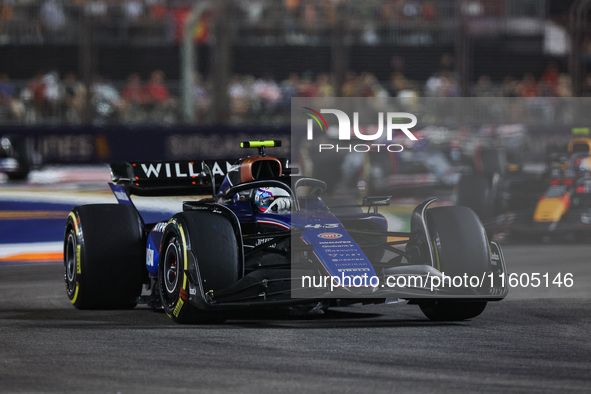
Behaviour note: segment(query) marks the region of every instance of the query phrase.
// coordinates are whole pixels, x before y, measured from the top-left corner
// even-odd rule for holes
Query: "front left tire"
[[[184,212],[175,215],[164,231],[158,274],[158,284],[164,310],[173,321],[183,324],[198,324],[219,323],[225,321],[225,316],[221,313],[210,310],[205,306],[201,308],[189,301],[189,278],[190,272],[189,259],[194,259],[195,265],[194,280],[200,280],[204,293],[214,293],[235,283],[241,274],[241,269],[238,250],[239,246],[231,222],[223,215],[210,212]]]

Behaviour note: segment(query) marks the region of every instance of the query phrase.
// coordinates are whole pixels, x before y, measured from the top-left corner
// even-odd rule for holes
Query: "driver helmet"
[[[266,212],[269,208],[273,202],[280,198],[290,198],[289,193],[284,189],[277,187],[263,187],[257,189],[255,193],[254,202],[258,209],[262,212]]]

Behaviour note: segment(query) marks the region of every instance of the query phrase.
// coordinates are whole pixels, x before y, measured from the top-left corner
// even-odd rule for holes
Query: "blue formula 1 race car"
[[[406,300],[419,306],[425,315],[432,320],[465,320],[480,315],[489,301],[503,300],[507,292],[505,263],[499,245],[489,241],[479,219],[469,208],[452,206],[428,208],[435,199],[428,200],[416,207],[411,215],[411,232],[389,232],[387,218],[378,212],[378,208],[389,204],[389,197],[365,197],[361,205],[327,202],[325,181],[294,175],[285,160],[267,156],[264,148],[279,145],[281,141],[243,142],[242,147],[258,147],[259,155],[237,160],[221,178],[210,170],[221,161],[113,163],[111,167],[113,182],[110,186],[119,204],[78,205],[68,216],[65,232],[64,253],[66,292],[72,304],[78,309],[131,309],[143,300],[155,309],[163,309],[172,320],[179,323],[203,323],[223,321],[235,311],[250,308],[283,308],[300,311],[323,311],[330,307]],[[131,196],[159,196],[212,195],[207,198],[182,202],[182,210],[165,221],[146,223],[132,201]]]

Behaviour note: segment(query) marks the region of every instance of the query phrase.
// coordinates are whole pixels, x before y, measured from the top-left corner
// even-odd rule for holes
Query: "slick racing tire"
[[[420,304],[420,308],[425,316],[434,321],[460,321],[470,319],[479,316],[484,310],[486,306],[486,302],[451,301],[442,301],[438,300],[422,303]]]
[[[64,273],[67,295],[74,306],[79,309],[126,309],[135,307],[142,288],[142,284],[147,275],[145,267],[145,247],[141,221],[136,211],[130,206],[114,204],[98,204],[75,207],[70,213],[67,220],[64,243]]]
[[[475,213],[467,207],[447,206],[449,207],[438,207],[427,210],[427,219],[430,239],[434,248],[437,259],[435,267],[449,277],[477,276],[481,278],[485,272],[490,271],[490,253],[488,241],[484,228]],[[475,317],[482,313],[486,305],[486,301],[425,301],[418,303],[422,311],[430,320],[447,321],[459,321]],[[460,295],[468,295],[472,293],[468,283],[466,288],[458,287],[453,289]]]
[[[240,273],[240,265],[237,240],[231,222],[223,215],[211,212],[204,211],[200,212],[185,212],[175,215],[164,231],[158,271],[158,284],[163,306],[166,313],[172,320],[178,323],[198,324],[219,323],[225,321],[225,316],[218,312],[200,308],[189,301],[190,287],[189,275],[201,281],[204,293],[214,293],[233,284],[238,280]],[[195,264],[189,265],[189,260],[193,260]],[[192,269],[197,272],[188,272]]]
[[[486,176],[479,174],[471,174],[469,175],[463,175],[458,183],[456,191],[456,204],[459,206],[464,206],[473,210],[482,221],[492,216],[492,204],[493,194],[491,190],[491,182]]]

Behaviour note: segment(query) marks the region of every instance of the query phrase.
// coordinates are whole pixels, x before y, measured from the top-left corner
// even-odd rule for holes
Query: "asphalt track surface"
[[[331,309],[327,315],[313,318],[299,318],[279,314],[246,313],[233,316],[224,324],[203,326],[184,326],[173,323],[162,313],[153,312],[144,306],[125,311],[80,311],[73,308],[65,294],[62,265],[54,261],[5,262],[0,268],[0,392],[220,392],[389,392],[591,392],[591,305],[591,244],[528,244],[504,246],[509,271],[516,273],[573,273],[574,286],[570,288],[552,286],[535,289],[518,286],[511,289],[508,299],[489,304],[483,314],[471,321],[456,323],[429,322],[415,306],[406,304],[359,306]],[[53,216],[48,216],[50,226],[59,227]],[[24,206],[11,206],[20,212]],[[58,206],[60,212],[68,207]]]
[[[588,339],[591,326],[591,307],[588,299],[509,299],[488,305],[483,315],[469,322],[453,323],[435,323],[426,320],[415,305],[360,306],[333,310],[326,316],[313,319],[290,318],[283,315],[243,315],[214,326],[183,326],[172,323],[165,315],[142,307],[126,311],[78,311],[71,306],[65,295],[62,266],[54,263],[41,265],[0,265],[0,389],[4,392],[174,392],[380,392],[588,392],[591,388],[591,344]],[[506,254],[514,263],[527,258],[533,248],[510,247]],[[568,255],[577,258],[579,250]]]

